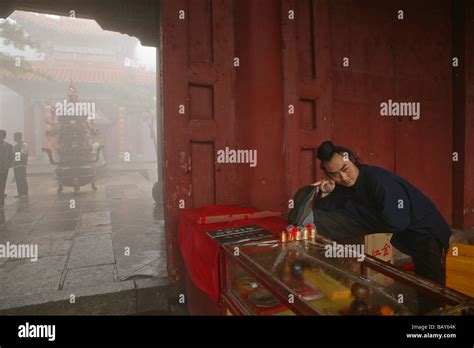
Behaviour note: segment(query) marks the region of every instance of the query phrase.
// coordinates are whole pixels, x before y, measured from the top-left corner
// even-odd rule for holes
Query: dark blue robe
[[[355,220],[367,229],[368,233],[381,232],[388,232],[393,233],[391,244],[408,255],[412,255],[420,250],[428,238],[436,237],[442,244],[444,248],[448,248],[451,231],[448,225],[434,204],[419,190],[406,180],[382,168],[356,163],[360,173],[356,183],[351,187],[337,185],[332,193],[323,198],[318,198],[316,202],[316,210],[329,211],[337,209],[343,209]]]

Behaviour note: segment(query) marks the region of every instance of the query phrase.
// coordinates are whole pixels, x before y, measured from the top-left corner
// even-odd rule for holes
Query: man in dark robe
[[[319,188],[320,196],[317,200],[315,210],[305,219],[304,224],[314,222],[320,234],[337,241],[375,233],[388,232],[393,233],[391,243],[399,250],[412,257],[416,274],[441,284],[446,283],[442,263],[443,250],[448,248],[451,231],[448,225],[434,204],[421,191],[404,179],[382,168],[359,163],[350,150],[336,146],[327,140],[318,149],[317,157],[321,160],[321,167],[329,178],[314,184]],[[425,313],[440,304],[420,297],[420,312]]]

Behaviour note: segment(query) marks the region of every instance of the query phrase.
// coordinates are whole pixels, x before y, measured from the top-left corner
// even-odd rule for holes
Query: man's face
[[[323,165],[329,178],[335,181],[339,185],[350,187],[354,185],[358,178],[359,174],[359,170],[355,164],[350,160],[348,154],[343,155],[336,153],[331,160],[324,163]]]

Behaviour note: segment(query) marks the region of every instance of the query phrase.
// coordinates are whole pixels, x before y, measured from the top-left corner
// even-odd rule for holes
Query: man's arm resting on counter
[[[346,201],[345,195],[342,188],[336,185],[335,189],[330,193],[321,193],[317,195],[315,209],[318,210],[329,211],[337,209],[341,209],[344,208]],[[322,195],[325,194],[325,196]]]

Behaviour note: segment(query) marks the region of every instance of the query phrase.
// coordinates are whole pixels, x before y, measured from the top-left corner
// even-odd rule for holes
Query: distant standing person
[[[28,195],[27,170],[28,154],[28,145],[22,138],[22,133],[17,131],[14,135],[14,140],[16,143],[13,148],[13,165],[15,181],[16,181],[18,194],[15,198],[22,197],[27,197]]]
[[[5,130],[0,130],[0,209],[4,208],[5,191],[8,174],[9,169],[12,163],[13,155],[13,146],[4,140],[6,139],[7,133]]]

